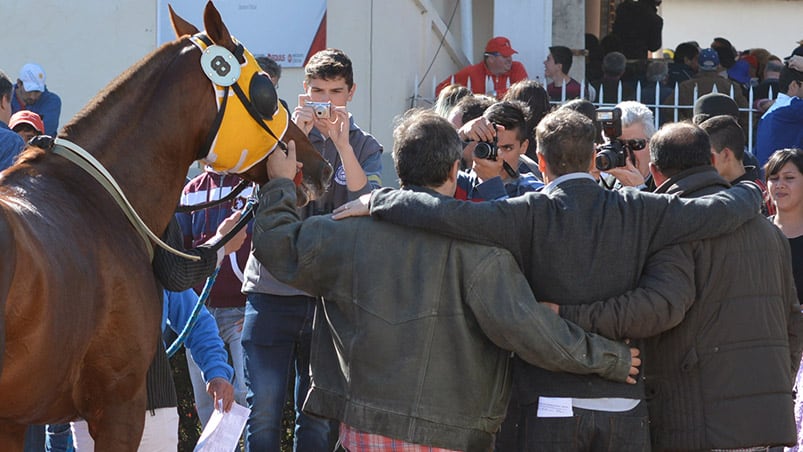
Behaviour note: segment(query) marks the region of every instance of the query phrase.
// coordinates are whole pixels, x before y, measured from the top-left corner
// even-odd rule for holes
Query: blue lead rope
[[[220,269],[219,265],[207,279],[196,304],[187,322],[178,336],[166,351],[168,358],[171,358],[185,342],[196,322],[201,309],[205,305]],[[224,244],[249,222],[254,214],[254,209],[257,203],[257,197],[253,193],[243,208],[241,218],[232,230],[224,236],[222,240],[216,244],[215,250]]]
[[[179,335],[166,351],[168,358],[171,358],[185,342],[196,322],[199,314],[209,296],[210,292],[219,271],[220,267],[216,267],[212,274],[207,279],[200,296],[191,313],[190,317]]]

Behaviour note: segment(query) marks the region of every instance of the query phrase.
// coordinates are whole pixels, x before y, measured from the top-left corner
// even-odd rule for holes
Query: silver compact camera
[[[330,117],[331,102],[314,102],[308,101],[305,105],[312,107],[313,110],[316,117],[322,119]]]

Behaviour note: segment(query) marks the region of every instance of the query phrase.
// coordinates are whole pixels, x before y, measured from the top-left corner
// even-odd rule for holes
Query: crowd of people
[[[510,451],[781,450],[802,443],[803,396],[796,399],[803,333],[803,100],[803,45],[781,59],[760,48],[738,53],[726,39],[716,37],[706,49],[692,42],[677,45],[672,62],[645,59],[662,44],[650,32],[662,24],[654,20],[639,37],[612,35],[598,64],[589,52],[583,83],[568,76],[577,51],[553,45],[544,64],[545,85],[529,78],[507,37],[489,39],[482,60],[439,83],[435,107],[405,111],[394,125],[392,156],[401,189],[381,188],[383,145],[359,126],[348,109],[357,89],[351,59],[339,49],[317,51],[305,65],[302,92],[290,117],[335,170],[325,196],[297,209],[293,180],[299,168],[292,141],[287,153],[274,152],[265,164],[271,180],[256,192],[249,190],[211,209],[177,214],[164,238],[202,258],[196,265],[157,255],[153,268],[165,290],[163,328],[182,326],[196,300],[200,282],[219,269],[199,327],[186,342],[197,410],[204,425],[214,409],[228,410],[235,401],[251,409],[243,440],[247,451],[279,451],[288,385],[293,389],[295,451]],[[44,69],[31,62],[23,66],[15,83],[0,71],[0,171],[11,165],[26,143],[38,135],[56,136],[61,102],[46,86]],[[164,349],[159,349],[148,373],[148,419],[140,450],[174,450],[178,442],[176,396]],[[183,205],[220,200],[233,191],[239,178],[207,169],[184,186]],[[48,450],[93,450],[85,423],[47,425]],[[647,94],[657,100],[677,95],[686,108],[678,121],[658,108],[636,100],[634,80],[661,85]],[[226,246],[217,246],[250,196],[259,196],[257,217]],[[754,87],[759,111],[755,156],[746,150],[745,91]],[[658,0],[637,2],[642,10],[621,13],[654,16]],[[277,85],[281,68],[265,59],[259,62]]]

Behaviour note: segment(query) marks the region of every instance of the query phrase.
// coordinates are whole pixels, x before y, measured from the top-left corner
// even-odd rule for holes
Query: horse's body
[[[28,148],[13,167],[0,174],[0,326],[0,451],[21,450],[25,424],[61,422],[81,417],[87,420],[98,450],[134,451],[139,443],[145,414],[145,375],[160,337],[161,296],[146,245],[109,194],[83,170],[61,157],[37,148]],[[198,63],[201,53],[184,37],[160,48],[115,80],[64,128],[59,137],[81,145],[111,173],[145,224],[160,236],[174,212],[188,169],[204,144],[217,111],[210,83]],[[300,160],[305,159],[305,181],[320,190],[330,171],[303,134],[291,122],[285,137],[296,140]],[[217,44],[233,50],[234,45],[216,10],[209,3],[205,12],[206,34]],[[173,17],[174,28],[179,36],[198,31],[181,19]],[[246,173],[248,178],[262,182],[267,179],[262,162]]]

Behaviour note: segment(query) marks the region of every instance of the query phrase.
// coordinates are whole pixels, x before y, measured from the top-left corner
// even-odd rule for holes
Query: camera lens
[[[595,165],[598,170],[603,171],[607,171],[615,167],[611,163],[610,157],[608,152],[602,151],[596,155],[595,161]]]
[[[473,153],[476,158],[490,160],[496,160],[497,154],[496,150],[496,146],[492,143],[486,142],[478,142],[476,146],[473,151]]]

